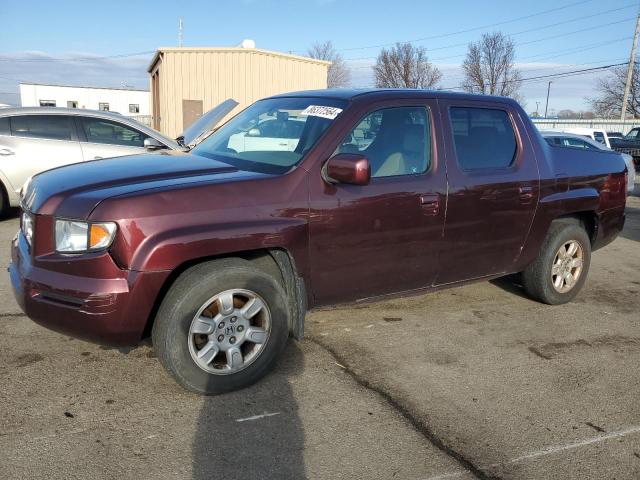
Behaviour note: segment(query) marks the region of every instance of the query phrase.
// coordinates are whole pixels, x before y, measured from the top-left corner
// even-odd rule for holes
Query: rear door
[[[10,130],[10,135],[0,135],[0,168],[9,182],[12,189],[17,193],[28,177],[40,172],[63,165],[82,162],[82,154],[72,119],[66,115],[18,115],[9,118]]]
[[[371,165],[372,179],[367,186],[341,184],[331,185],[323,180],[319,170],[310,173],[310,254],[312,291],[317,305],[343,302],[431,286],[437,273],[437,255],[442,237],[446,191],[445,170],[440,160],[442,147],[436,102],[429,100],[397,100],[375,104],[364,109],[338,133],[338,142],[327,155],[327,159],[335,153],[360,153],[367,157]]]
[[[449,190],[444,240],[440,258],[440,267],[436,284],[443,284],[507,272],[510,272],[522,249],[534,216],[539,194],[539,175],[535,156],[518,111],[507,104],[490,104],[482,102],[443,100],[441,104],[444,118],[444,130],[447,140],[447,166]]]
[[[97,159],[135,154],[148,153],[144,147],[144,140],[149,136],[132,127],[118,122],[96,117],[83,117],[77,116],[76,121],[78,126],[79,136],[83,157],[85,161]]]

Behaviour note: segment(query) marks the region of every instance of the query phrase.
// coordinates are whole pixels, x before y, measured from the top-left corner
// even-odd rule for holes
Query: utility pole
[[[548,84],[548,88],[546,100],[545,113],[544,117],[546,120],[547,116],[549,101],[550,87],[552,83],[552,81],[549,81]]]
[[[633,75],[639,34],[640,30],[640,14],[638,14],[634,36],[632,46],[630,58],[628,65],[628,69],[622,106],[621,115],[621,120],[624,121],[626,114]]]
[[[181,47],[183,46],[183,20],[181,16],[179,19],[179,23],[178,42],[178,46]]]

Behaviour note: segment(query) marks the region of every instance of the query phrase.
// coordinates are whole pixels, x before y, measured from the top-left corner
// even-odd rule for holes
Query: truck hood
[[[165,151],[158,154],[135,155],[92,161],[57,168],[35,175],[23,188],[22,208],[37,214],[52,215],[69,218],[86,218],[99,203],[107,198],[152,189],[172,188],[181,185],[205,182],[220,182],[267,176],[263,174],[239,170],[235,167],[215,160],[196,155],[170,151]]]

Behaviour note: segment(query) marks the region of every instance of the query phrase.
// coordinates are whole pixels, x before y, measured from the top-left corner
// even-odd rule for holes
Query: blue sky
[[[429,56],[444,74],[441,87],[457,86],[461,78],[460,67],[468,42],[477,40],[482,33],[498,30],[510,35],[516,43],[517,60],[524,77],[536,76],[627,61],[637,12],[640,4],[637,0],[545,0],[516,2],[503,0],[467,1],[292,0],[180,1],[128,1],[112,0],[94,5],[85,1],[30,1],[0,0],[0,102],[16,103],[17,80],[99,86],[130,85],[143,88],[148,85],[146,69],[152,54],[117,58],[102,57],[152,51],[160,46],[176,46],[178,17],[184,18],[184,46],[231,46],[246,38],[254,39],[259,48],[302,54],[313,42],[331,40],[352,68],[353,86],[371,86],[372,80],[370,70],[381,45],[410,40],[427,48]],[[550,108],[586,109],[584,97],[593,95],[595,82],[603,73],[553,80]],[[535,110],[536,102],[544,102],[547,80],[525,82],[522,89],[528,110]]]

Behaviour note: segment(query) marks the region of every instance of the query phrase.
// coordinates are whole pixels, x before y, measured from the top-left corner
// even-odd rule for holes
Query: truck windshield
[[[346,101],[333,99],[304,97],[295,98],[275,98],[258,101],[234,117],[192,150],[194,154],[212,158],[233,165],[240,169],[273,174],[283,174],[299,163],[313,147],[324,132],[346,106]]]

